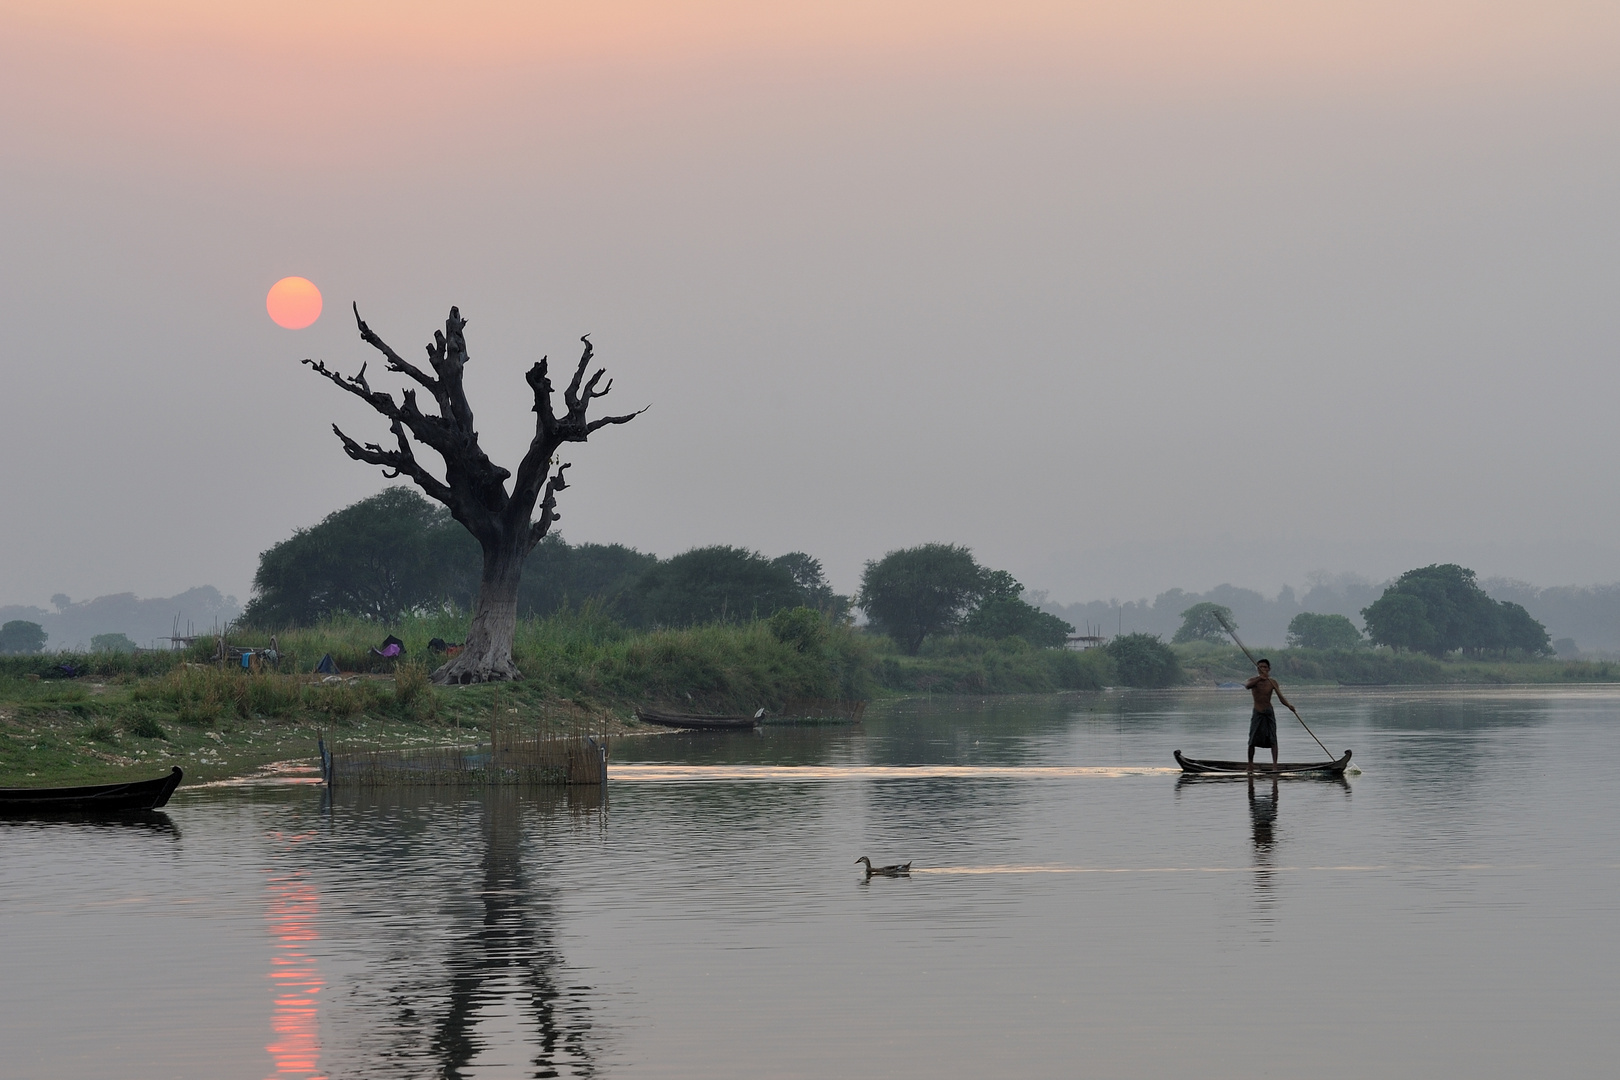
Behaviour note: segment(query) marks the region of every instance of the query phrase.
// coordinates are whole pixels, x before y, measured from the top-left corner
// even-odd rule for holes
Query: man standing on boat
[[[1284,696],[1278,682],[1270,676],[1271,666],[1268,659],[1262,658],[1256,662],[1258,675],[1247,680],[1244,687],[1252,692],[1253,700],[1253,710],[1247,750],[1249,770],[1253,769],[1255,750],[1257,746],[1271,748],[1274,766],[1278,764],[1279,751],[1276,718],[1271,699],[1273,692],[1282,704],[1298,716],[1297,710]]]

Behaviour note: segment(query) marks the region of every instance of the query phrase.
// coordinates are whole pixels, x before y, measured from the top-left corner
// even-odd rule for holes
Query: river
[[[1252,1077],[1610,1076],[1620,1036],[1620,794],[1610,786],[1620,687],[1297,691],[1293,698],[1334,753],[1351,746],[1363,772],[1344,781],[1182,781],[1170,751],[1241,757],[1247,695],[1213,690],[915,701],[879,709],[862,725],[620,739],[613,747],[608,795],[416,790],[346,794],[288,785],[182,789],[164,812],[132,824],[0,823],[0,1076],[21,1078],[760,1077]],[[864,880],[855,858],[915,863],[911,877]],[[1284,758],[1320,758],[1308,736],[1283,713]]]

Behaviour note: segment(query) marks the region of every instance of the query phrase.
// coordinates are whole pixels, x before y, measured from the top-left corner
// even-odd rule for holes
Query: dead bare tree
[[[318,360],[302,361],[338,387],[357,396],[389,421],[398,449],[355,442],[334,424],[333,429],[351,459],[383,467],[388,478],[405,475],[441,504],[481,543],[484,569],[465,647],[431,676],[437,684],[468,683],[522,679],[513,659],[517,593],[525,558],[558,519],[555,496],[567,487],[564,474],[570,463],[558,463],[557,452],[564,442],[583,442],[601,427],[627,423],[641,412],[587,419],[590,402],[606,396],[612,385],[600,368],[586,378],[593,351],[588,335],[581,338],[585,348],[564,396],[566,412],[556,415],[546,356],[532,366],[524,376],[534,395],[535,435],[519,466],[512,492],[506,490],[510,472],[492,462],[480,447],[472,413],[463,389],[463,371],[469,360],[463,333],[466,323],[455,306],[427,349],[432,376],[403,359],[365,324],[354,306],[360,338],[383,354],[388,370],[402,374],[429,392],[437,403],[438,415],[423,412],[417,405],[415,388],[405,389],[397,402],[391,393],[371,390],[365,376],[365,363],[354,377],[344,377]],[[426,470],[413,453],[412,439],[438,453],[446,465],[442,481]]]

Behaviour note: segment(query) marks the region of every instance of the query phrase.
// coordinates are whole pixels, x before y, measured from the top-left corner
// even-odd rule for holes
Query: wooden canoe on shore
[[[153,810],[164,806],[184,776],[180,767],[173,767],[170,775],[156,779],[124,783],[62,788],[0,788],[0,815],[23,815],[45,813],[102,813]]]
[[[759,725],[759,715],[726,716],[704,715],[663,712],[639,707],[637,717],[644,722],[667,727],[692,730],[752,730]]]
[[[1347,750],[1341,758],[1331,761],[1304,763],[1283,762],[1275,765],[1269,762],[1256,761],[1251,769],[1256,776],[1342,776],[1349,764],[1353,752]],[[1248,775],[1251,767],[1247,761],[1230,761],[1186,758],[1176,749],[1174,755],[1183,772],[1189,774],[1239,776]]]

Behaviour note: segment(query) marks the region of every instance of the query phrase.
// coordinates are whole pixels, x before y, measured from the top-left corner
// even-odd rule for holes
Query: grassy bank
[[[968,637],[926,639],[918,657],[904,656],[887,638],[873,638],[874,682],[884,691],[895,694],[936,693],[959,694],[1035,694],[1071,690],[1097,690],[1113,683],[1115,676],[1111,662],[1102,650],[1036,649],[1016,637],[997,641]]]
[[[384,742],[401,745],[474,739],[472,727],[458,728],[455,715],[440,711],[435,693],[416,689],[408,673],[397,687],[393,679],[356,679],[329,686],[286,675],[244,675],[236,672],[178,667],[166,674],[144,678],[127,676],[104,682],[94,678],[38,682],[0,675],[0,786],[47,786],[58,783],[93,783],[159,775],[175,764],[185,769],[187,784],[245,774],[270,763],[292,759],[314,760],[317,734],[338,732],[350,738],[375,733]]]
[[[426,650],[430,638],[461,639],[466,623],[448,619],[413,619],[385,628],[354,619],[276,635],[282,659],[276,671],[252,672],[211,661],[217,642],[207,637],[185,652],[0,657],[0,786],[39,786],[63,782],[95,782],[182,765],[190,782],[243,774],[271,761],[314,757],[317,734],[380,746],[476,740],[496,711],[526,723],[550,717],[567,724],[582,713],[609,731],[637,730],[630,712],[643,703],[718,712],[775,709],[796,698],[868,698],[877,690],[873,642],[848,628],[805,619],[634,633],[589,612],[523,622],[513,649],[525,681],[497,686],[433,687],[427,677],[438,658]],[[389,632],[406,642],[404,658],[379,658],[369,651]],[[245,633],[228,638],[237,647],[266,647],[270,635]],[[312,669],[329,653],[345,676],[322,679]],[[84,672],[76,678],[62,675],[64,662]]]

